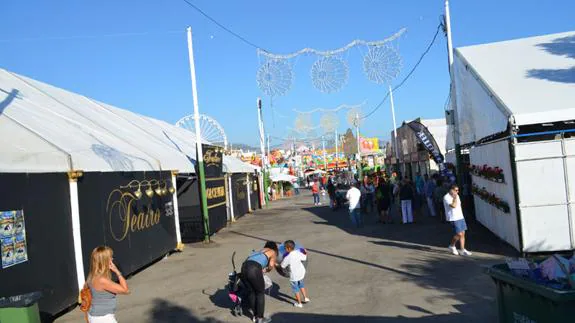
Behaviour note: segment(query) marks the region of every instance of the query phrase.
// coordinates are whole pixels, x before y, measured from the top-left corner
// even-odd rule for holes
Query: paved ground
[[[289,281],[273,272],[270,277],[277,285],[274,292],[266,300],[266,315],[271,316],[274,322],[457,322],[496,322],[495,288],[490,278],[482,273],[482,266],[500,262],[505,255],[514,255],[513,251],[477,223],[469,223],[468,249],[475,252],[471,259],[448,254],[446,248],[451,232],[449,226],[426,216],[416,217],[417,224],[407,225],[394,224],[388,225],[375,224],[375,216],[367,217],[366,226],[361,229],[350,228],[346,210],[333,212],[324,206],[314,207],[309,194],[300,197],[275,202],[269,208],[244,217],[215,236],[211,245],[196,244],[187,245],[185,250],[159,262],[128,280],[132,295],[119,298],[118,322],[250,322],[246,317],[234,318],[229,311],[230,304],[225,289],[227,275],[231,270],[230,258],[233,251],[238,251],[238,259],[243,259],[253,249],[261,248],[265,240],[283,241],[287,239],[297,240],[310,250],[308,274],[306,282],[312,302],[300,310],[291,306]],[[83,318],[78,309],[55,320],[59,323],[80,322]]]

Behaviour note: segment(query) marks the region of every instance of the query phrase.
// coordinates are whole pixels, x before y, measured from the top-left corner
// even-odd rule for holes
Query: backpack
[[[91,291],[88,285],[86,283],[80,292],[80,310],[85,313],[85,316],[86,322],[89,322],[88,317],[88,312],[90,309],[92,301],[92,296]]]

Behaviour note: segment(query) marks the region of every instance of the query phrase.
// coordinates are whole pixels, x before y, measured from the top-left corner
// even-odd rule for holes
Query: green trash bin
[[[41,297],[41,292],[34,292],[16,296],[4,297],[0,298],[0,323],[41,323],[38,305],[38,301]]]
[[[500,323],[514,323],[518,322],[523,323],[570,323],[575,322],[575,290],[571,291],[559,290],[538,284],[526,278],[515,276],[508,268],[506,264],[502,264],[487,268],[485,272],[491,276],[495,283],[497,291],[497,300],[499,320]]]

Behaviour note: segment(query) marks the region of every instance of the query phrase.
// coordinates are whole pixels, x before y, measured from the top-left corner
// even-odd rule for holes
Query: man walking
[[[473,254],[465,249],[465,232],[467,227],[462,210],[460,197],[459,196],[459,187],[456,185],[451,185],[449,192],[444,196],[443,200],[447,221],[451,223],[454,229],[455,234],[452,239],[449,248],[450,252],[455,255],[471,256]],[[459,252],[455,247],[458,240],[460,244]]]
[[[399,191],[399,195],[401,203],[402,219],[403,224],[413,223],[413,213],[412,202],[415,196],[413,188],[408,178],[405,177],[403,182],[400,187]]]
[[[360,183],[356,182],[347,192],[346,197],[349,202],[349,207],[350,217],[352,222],[355,226],[359,228],[362,224],[362,216],[360,207],[361,193],[359,189]]]
[[[435,217],[436,215],[434,203],[433,198],[434,191],[436,186],[435,181],[435,175],[432,176],[432,179],[429,179],[429,175],[425,174],[425,196],[427,203],[427,204],[429,211],[429,215]]]

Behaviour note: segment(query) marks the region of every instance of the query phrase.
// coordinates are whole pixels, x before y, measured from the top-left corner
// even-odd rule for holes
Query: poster
[[[16,211],[0,211],[0,240],[2,261],[1,268],[7,268],[11,266],[25,262],[28,260],[24,214],[22,210]]]

